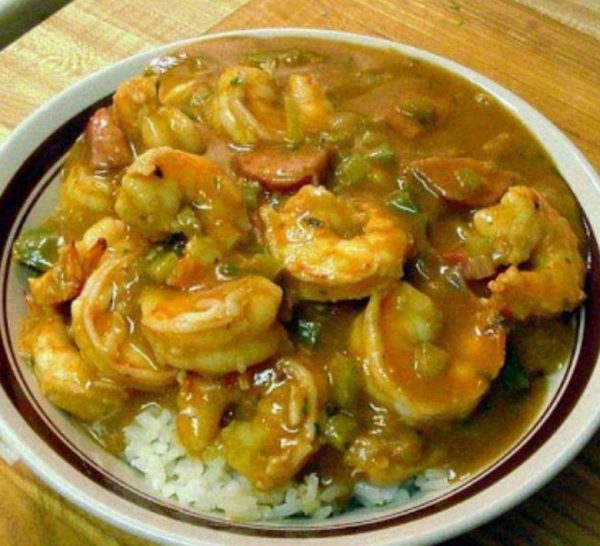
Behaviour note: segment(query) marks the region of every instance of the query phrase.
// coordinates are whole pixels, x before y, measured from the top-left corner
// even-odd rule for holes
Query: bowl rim
[[[543,115],[506,89],[474,71],[444,57],[394,41],[358,34],[321,29],[267,28],[216,33],[174,42],[141,52],[91,74],[47,102],[27,118],[0,147],[0,160],[5,166],[5,172],[12,173],[18,170],[24,151],[34,149],[31,139],[43,141],[57,127],[49,128],[51,124],[60,125],[68,111],[80,110],[94,102],[89,97],[101,98],[102,90],[111,90],[129,73],[138,73],[140,67],[155,56],[197,43],[232,37],[270,38],[284,36],[323,39],[393,50],[431,63],[470,81],[494,96],[537,137],[560,169],[563,164],[556,156],[566,154],[564,162],[581,176],[582,184],[588,186],[590,200],[584,200],[576,194],[596,233],[600,232],[600,223],[592,214],[600,193],[600,179],[590,164],[569,139]],[[137,519],[132,512],[121,511],[110,503],[98,503],[94,498],[94,487],[84,493],[60,471],[66,463],[52,453],[45,453],[46,458],[36,455],[36,437],[31,437],[32,430],[18,430],[29,427],[2,394],[0,401],[0,432],[38,476],[69,499],[100,518],[137,535],[171,544],[225,544],[250,545],[271,543],[272,538],[247,536],[204,528],[196,528],[196,537],[177,529],[182,523],[149,513],[152,521]],[[369,535],[369,544],[423,544],[449,538],[483,523],[515,505],[547,482],[570,461],[589,439],[600,423],[600,407],[596,404],[578,417],[576,438],[569,445],[558,445],[556,453],[528,479],[521,480],[519,489],[485,504],[471,507],[468,514],[425,531],[410,531],[401,537],[392,532],[398,526],[352,535],[362,539]],[[347,545],[350,535],[338,537],[322,537],[317,542]],[[592,373],[595,382],[586,384],[585,393],[595,385],[600,388],[600,371],[596,365]],[[295,539],[277,539],[272,544],[291,544]],[[5,178],[0,189],[4,191],[7,182],[13,175],[9,174]],[[550,440],[537,453],[549,451]],[[499,484],[495,484],[483,491],[488,493]],[[557,440],[560,435],[554,433],[550,439]]]

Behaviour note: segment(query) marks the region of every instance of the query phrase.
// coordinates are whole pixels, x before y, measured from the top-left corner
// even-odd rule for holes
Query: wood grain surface
[[[51,97],[93,71],[145,48],[205,32],[241,28],[284,26],[333,28],[387,37],[435,52],[467,65],[501,83],[535,106],[571,137],[598,170],[600,160],[600,0],[315,0],[220,0],[76,0],[0,53],[0,142],[26,116]],[[447,544],[452,545],[481,545],[590,546],[600,544],[600,438],[598,434],[572,464],[536,495],[498,519]],[[0,462],[0,544],[7,546],[138,545],[147,544],[86,515],[43,485],[20,463],[12,467]]]

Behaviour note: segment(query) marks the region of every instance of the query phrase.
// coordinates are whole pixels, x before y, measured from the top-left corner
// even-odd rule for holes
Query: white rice
[[[224,458],[216,458],[206,463],[187,455],[177,437],[174,414],[169,410],[150,407],[139,413],[129,426],[125,428],[125,458],[130,465],[142,473],[148,484],[160,494],[203,512],[217,512],[232,520],[277,520],[295,516],[303,516],[319,519],[327,518],[339,510],[335,500],[344,495],[344,490],[338,486],[322,486],[316,474],[307,475],[302,482],[291,482],[287,487],[266,493],[255,490],[249,481],[229,467]],[[399,506],[427,493],[448,487],[451,476],[447,469],[428,469],[410,482],[382,488],[366,482],[360,482],[355,485],[351,505],[370,507],[389,505]]]

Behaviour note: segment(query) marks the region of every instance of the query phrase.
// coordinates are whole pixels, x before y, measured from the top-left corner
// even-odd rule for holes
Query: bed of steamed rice
[[[177,437],[174,414],[169,410],[151,407],[140,412],[125,430],[125,458],[130,465],[142,473],[150,486],[162,495],[205,512],[217,512],[232,520],[278,520],[293,516],[304,516],[323,520],[336,512],[336,499],[344,494],[343,489],[336,485],[323,486],[315,473],[306,476],[302,482],[292,482],[286,487],[276,491],[264,492],[255,490],[249,481],[229,467],[222,457],[206,462],[187,456]],[[427,493],[449,487],[450,471],[443,469],[429,469],[412,479],[396,486],[378,487],[366,482],[358,482],[354,488],[351,505],[368,507],[388,505],[400,506]]]

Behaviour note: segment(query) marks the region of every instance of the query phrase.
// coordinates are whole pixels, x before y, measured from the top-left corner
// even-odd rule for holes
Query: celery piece
[[[259,253],[253,255],[244,261],[243,267],[244,271],[262,276],[272,280],[276,278],[281,271],[282,267],[281,263],[277,261],[274,257],[266,253]]]
[[[358,142],[362,147],[370,148],[382,144],[385,139],[384,135],[378,132],[371,130],[366,130],[361,136]]]
[[[179,258],[174,251],[166,250],[162,247],[156,247],[149,252],[144,261],[144,270],[148,277],[152,280],[159,283],[164,283],[173,270]]]
[[[357,186],[366,180],[370,170],[368,162],[362,153],[353,152],[344,156],[335,171],[335,176],[339,183],[344,186]]]
[[[208,266],[217,262],[221,259],[221,253],[211,238],[203,236],[193,236],[188,242],[185,248],[186,254],[188,256],[198,263]]]
[[[240,265],[233,263],[229,262],[225,262],[218,265],[218,274],[223,277],[227,278],[231,278],[238,277],[242,272]]]
[[[303,141],[304,135],[301,121],[300,110],[297,101],[287,94],[284,99],[285,116],[288,141],[293,145],[298,145]]]
[[[185,206],[178,214],[176,219],[178,230],[189,237],[202,232],[202,226],[192,207],[193,206]]]
[[[356,406],[360,386],[359,381],[359,374],[355,363],[353,359],[344,355],[337,355],[327,363],[327,369],[330,387],[331,397],[338,407],[346,409],[350,409]]]
[[[391,166],[395,164],[396,158],[395,152],[387,142],[383,142],[367,154],[367,158],[382,164],[386,166]]]
[[[58,257],[58,249],[61,243],[61,238],[57,235],[47,229],[39,228],[26,231],[19,236],[13,247],[13,257],[18,261],[28,266],[41,272],[48,270],[53,266]]]
[[[277,67],[278,61],[276,54],[269,53],[263,52],[257,52],[245,56],[243,60],[244,64],[246,64],[260,68],[266,72],[273,73]]]
[[[241,189],[242,199],[244,203],[249,210],[256,210],[259,205],[259,198],[262,192],[262,188],[259,182],[253,180],[243,179],[241,182]]]
[[[414,202],[409,191],[405,189],[401,190],[396,190],[389,195],[387,202],[388,207],[397,212],[412,214],[417,214],[421,212],[418,206]]]
[[[335,448],[341,451],[345,450],[352,440],[358,430],[358,426],[355,420],[351,416],[341,413],[340,413],[329,418],[326,423],[324,430],[324,435],[328,443]]]

